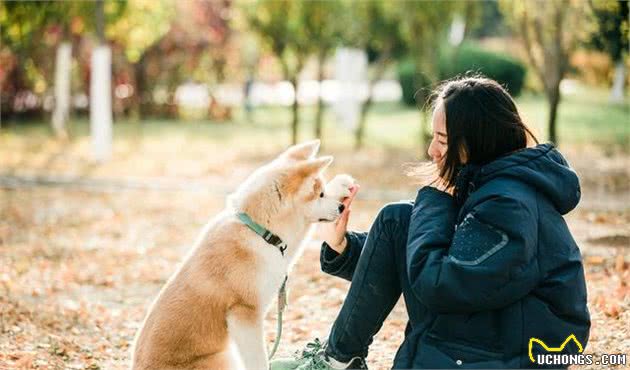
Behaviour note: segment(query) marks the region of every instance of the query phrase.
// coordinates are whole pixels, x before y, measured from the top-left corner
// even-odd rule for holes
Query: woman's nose
[[[431,142],[428,148],[427,153],[429,157],[430,158],[431,158],[433,162],[436,162],[438,160],[438,156],[436,152],[435,147],[433,144],[433,142]]]

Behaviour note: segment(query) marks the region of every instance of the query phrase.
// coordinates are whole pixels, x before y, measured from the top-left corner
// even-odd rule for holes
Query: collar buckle
[[[282,242],[281,244],[277,246],[280,251],[282,255],[283,257],[285,253],[284,253],[287,248],[287,247],[286,243]]]
[[[261,236],[266,242],[276,247],[281,253],[284,258],[284,253],[287,248],[287,244],[283,242],[281,238],[275,234],[255,222],[246,214],[242,212],[238,212],[237,216],[242,222],[257,234]]]

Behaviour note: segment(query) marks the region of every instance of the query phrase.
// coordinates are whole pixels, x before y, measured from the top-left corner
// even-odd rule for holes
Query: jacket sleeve
[[[517,199],[500,195],[493,195],[473,206],[459,225],[455,226],[457,209],[451,196],[434,188],[426,187],[419,191],[410,221],[407,249],[407,270],[414,295],[430,310],[441,313],[467,313],[504,307],[520,299],[533,289],[539,279],[538,267],[536,258],[537,238],[537,214]]]
[[[320,255],[320,262],[322,271],[331,275],[339,277],[349,281],[351,280],[364,244],[367,237],[367,232],[352,232],[350,231],[346,233],[347,243],[346,249],[340,254],[334,250],[325,242],[322,243]]]

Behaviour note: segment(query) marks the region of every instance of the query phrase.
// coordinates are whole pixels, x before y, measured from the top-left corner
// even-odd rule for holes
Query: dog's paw
[[[340,200],[351,195],[350,188],[355,184],[355,180],[349,175],[345,174],[341,174],[336,176],[327,184],[325,189],[325,193],[327,197],[336,199]]]

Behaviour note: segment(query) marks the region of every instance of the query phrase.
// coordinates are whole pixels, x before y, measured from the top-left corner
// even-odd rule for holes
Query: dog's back
[[[153,305],[136,340],[134,352],[133,369],[180,368],[205,368],[220,369],[227,368],[229,363],[227,315],[228,310],[240,304],[256,301],[254,287],[247,286],[254,282],[255,256],[242,243],[248,240],[241,235],[243,231],[242,226],[221,214],[218,221],[211,224],[179,270],[168,282],[162,290]]]

